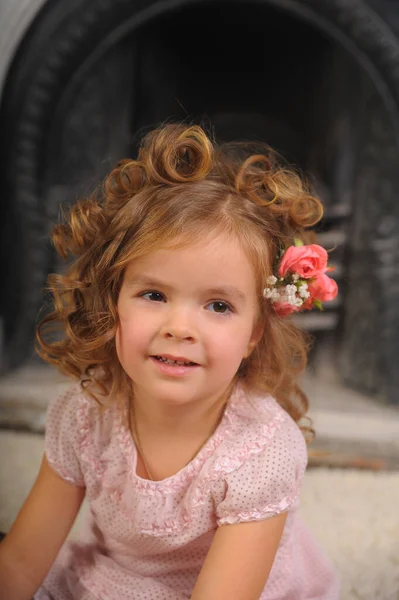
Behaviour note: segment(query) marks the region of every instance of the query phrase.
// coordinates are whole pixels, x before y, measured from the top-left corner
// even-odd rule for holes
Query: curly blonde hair
[[[298,173],[283,166],[282,162],[270,148],[264,145],[230,144],[217,146],[199,126],[168,125],[155,130],[144,138],[136,160],[126,159],[121,161],[92,196],[73,205],[62,223],[55,226],[51,237],[58,253],[64,260],[74,257],[63,274],[50,274],[47,287],[54,299],[53,311],[43,318],[37,329],[37,350],[44,360],[57,366],[62,373],[79,379],[101,405],[96,390],[105,393],[110,400],[131,394],[129,378],[120,365],[116,354],[115,337],[118,325],[117,302],[126,266],[133,260],[161,248],[198,242],[211,232],[227,234],[239,242],[251,261],[256,275],[260,317],[264,324],[264,333],[255,350],[242,364],[237,374],[250,388],[271,393],[297,423],[308,410],[308,400],[298,384],[298,377],[306,366],[309,343],[308,336],[289,319],[279,317],[263,296],[266,279],[274,272],[279,254],[299,237],[306,243],[312,240],[307,229],[316,224],[322,216],[322,205],[309,191]],[[63,334],[54,339],[54,330]]]

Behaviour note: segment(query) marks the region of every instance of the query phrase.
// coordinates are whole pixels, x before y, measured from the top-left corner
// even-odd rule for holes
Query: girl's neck
[[[139,393],[135,392],[130,416],[131,420],[133,411],[136,424],[143,436],[160,440],[177,436],[181,439],[192,439],[197,437],[206,436],[212,431],[219,420],[231,393],[232,385],[222,394],[205,402],[184,406],[177,406],[163,405],[156,401],[146,398],[142,398]]]

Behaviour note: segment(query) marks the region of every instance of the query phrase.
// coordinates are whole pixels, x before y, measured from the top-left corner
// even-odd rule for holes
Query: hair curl
[[[268,146],[241,143],[218,146],[198,126],[168,125],[152,132],[144,138],[136,160],[121,160],[92,196],[73,205],[61,224],[54,227],[52,239],[58,255],[70,262],[64,274],[50,274],[47,287],[54,299],[53,311],[43,318],[37,329],[37,350],[43,359],[59,368],[62,373],[78,378],[96,399],[103,393],[109,398],[120,398],[131,393],[128,378],[118,361],[115,346],[115,336],[118,325],[117,303],[125,268],[130,261],[162,247],[192,243],[211,233],[223,232],[237,239],[252,261],[257,279],[260,313],[264,326],[264,334],[251,356],[243,361],[237,376],[251,387],[271,393],[298,423],[308,410],[308,401],[297,381],[307,362],[308,336],[296,327],[290,319],[278,317],[270,303],[264,300],[262,293],[267,277],[273,273],[280,251],[293,244],[294,238],[300,238],[307,243],[314,238],[306,230],[318,222],[322,215],[322,205],[309,191],[299,174],[283,165],[282,161]],[[311,434],[312,429],[303,426],[303,430]],[[54,338],[54,331],[62,334]]]

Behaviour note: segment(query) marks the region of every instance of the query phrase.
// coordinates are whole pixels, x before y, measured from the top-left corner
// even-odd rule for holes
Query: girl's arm
[[[232,600],[259,600],[270,572],[281,538],[288,513],[282,513],[266,520],[220,526],[217,531],[192,594],[191,600],[218,600],[225,598]]]
[[[72,526],[85,495],[85,488],[77,486],[62,479],[49,465],[44,454],[39,473],[32,489],[9,532],[0,545],[0,600],[30,600],[42,583],[68,534]]]

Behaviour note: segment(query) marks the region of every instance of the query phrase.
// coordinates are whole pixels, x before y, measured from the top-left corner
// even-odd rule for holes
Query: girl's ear
[[[262,321],[258,321],[258,322],[254,327],[252,334],[245,353],[243,358],[248,358],[260,340],[263,334],[264,330],[264,325]]]

